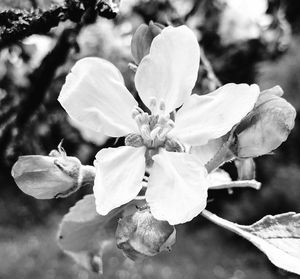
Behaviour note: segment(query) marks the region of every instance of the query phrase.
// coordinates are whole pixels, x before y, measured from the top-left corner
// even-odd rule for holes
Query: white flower
[[[59,97],[59,101],[71,117],[82,123],[91,129],[113,137],[118,137],[136,134],[143,141],[139,147],[127,146],[103,149],[97,153],[95,162],[96,172],[94,191],[98,213],[104,215],[113,209],[134,199],[142,188],[142,182],[146,168],[145,154],[152,154],[153,164],[151,168],[145,197],[154,217],[159,220],[167,220],[171,225],[189,221],[201,212],[206,205],[208,183],[206,179],[207,171],[199,159],[194,155],[183,152],[171,152],[166,149],[167,142],[171,145],[205,145],[209,140],[217,138],[225,134],[253,108],[259,93],[258,85],[228,84],[209,94],[202,96],[190,95],[197,79],[200,56],[200,50],[195,36],[192,31],[185,26],[179,27],[166,27],[152,42],[149,55],[145,56],[138,67],[135,77],[135,85],[141,99],[151,112],[151,114],[137,108],[138,104],[124,85],[123,79],[118,69],[109,62],[98,58],[84,58],[77,62],[68,76]],[[181,107],[173,118],[174,110]]]

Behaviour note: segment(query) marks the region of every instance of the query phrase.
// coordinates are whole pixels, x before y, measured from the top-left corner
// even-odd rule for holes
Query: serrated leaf
[[[270,215],[266,216],[254,224],[248,226],[244,226],[233,223],[219,217],[206,210],[203,210],[202,215],[211,221],[220,226],[238,234],[252,243],[263,252],[264,252],[272,263],[278,267],[287,271],[300,275],[300,215],[293,212],[286,213],[273,216]]]
[[[78,201],[63,218],[59,228],[58,237],[58,244],[62,250],[73,258],[76,263],[91,271],[102,274],[102,254],[106,247],[111,246],[114,242],[115,233],[117,226],[117,220],[125,214],[131,214],[133,207],[136,211],[136,205],[140,205],[141,201],[134,201],[128,204],[113,210],[108,214],[104,216],[99,215],[96,211],[94,194],[90,194],[85,196],[82,200]]]

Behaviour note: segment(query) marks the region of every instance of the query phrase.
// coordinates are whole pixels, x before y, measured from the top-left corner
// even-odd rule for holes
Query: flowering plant
[[[72,180],[59,196],[56,180],[46,186],[47,197],[62,196],[72,193],[83,184],[93,184],[94,195],[89,195],[77,203],[64,218],[60,228],[59,239],[60,246],[78,262],[88,268],[98,272],[102,272],[101,257],[103,251],[112,238],[115,229],[117,244],[131,260],[154,255],[171,247],[175,241],[175,225],[189,221],[200,213],[213,222],[246,238],[264,252],[274,264],[284,269],[300,274],[299,264],[300,254],[293,249],[299,235],[299,214],[289,213],[265,218],[250,226],[241,226],[225,220],[205,210],[208,190],[248,186],[258,189],[261,185],[253,179],[253,171],[246,175],[248,180],[232,181],[226,172],[218,168],[227,161],[237,159],[243,162],[270,152],[279,146],[287,137],[294,125],[295,109],[281,97],[282,91],[278,86],[262,92],[257,85],[237,84],[227,84],[206,95],[191,94],[197,80],[200,57],[200,49],[196,38],[191,30],[185,26],[163,28],[152,23],[149,27],[144,25],[138,29],[132,40],[133,55],[137,64],[132,67],[135,71],[135,86],[142,102],[141,107],[126,88],[119,70],[109,62],[100,58],[91,57],[83,58],[76,63],[67,77],[58,99],[71,118],[91,130],[112,137],[125,137],[125,146],[100,150],[96,155],[94,168],[77,166],[77,172],[69,172],[67,158],[62,163],[44,158],[47,163],[39,179],[49,179],[53,163],[66,176],[75,177],[76,188],[72,187]],[[14,166],[12,173],[19,187],[24,191],[38,198],[43,195],[33,189],[28,190],[30,178],[36,179],[36,170],[28,170],[21,156]],[[273,241],[284,237],[287,242]],[[243,173],[243,163],[237,168]],[[51,185],[55,191],[50,195]],[[121,218],[117,226],[117,218]]]

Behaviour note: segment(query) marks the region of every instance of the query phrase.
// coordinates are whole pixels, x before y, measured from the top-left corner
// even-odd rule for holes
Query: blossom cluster
[[[142,255],[152,256],[170,247],[175,241],[175,225],[190,221],[204,210],[207,204],[208,190],[247,186],[259,188],[260,184],[254,180],[252,158],[266,154],[272,151],[285,141],[294,125],[295,109],[281,97],[284,91],[278,86],[261,92],[257,84],[225,84],[209,94],[202,95],[198,92],[193,92],[197,79],[201,56],[199,44],[193,32],[186,26],[174,27],[151,23],[139,27],[132,40],[132,52],[135,64],[131,67],[135,70],[135,85],[140,101],[139,103],[128,90],[118,69],[111,62],[95,57],[87,57],[80,60],[73,66],[60,93],[58,100],[71,119],[90,130],[108,137],[124,137],[125,146],[104,148],[95,155],[94,167],[83,166],[74,159],[70,160],[62,150],[49,157],[44,158],[32,156],[20,159],[14,166],[12,173],[18,186],[26,193],[39,198],[63,197],[76,191],[83,183],[93,185],[95,209],[101,218],[109,218],[117,210],[125,207],[135,201],[142,201],[142,205],[135,210],[125,213],[118,226],[116,238],[118,246],[131,258],[135,259]],[[223,163],[237,159],[240,176],[247,181],[232,181],[227,173],[219,169]],[[70,164],[76,165],[69,171]]]

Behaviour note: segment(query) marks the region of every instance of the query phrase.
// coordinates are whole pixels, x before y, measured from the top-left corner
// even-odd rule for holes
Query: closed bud
[[[133,260],[143,259],[149,256],[153,256],[165,250],[170,251],[171,247],[175,242],[176,238],[176,232],[175,227],[170,225],[167,221],[156,220],[151,213],[149,209],[143,209],[135,212],[134,214],[126,216],[119,220],[118,226],[116,232],[116,239],[118,248],[122,249],[125,255],[129,258]]]
[[[33,155],[25,156],[20,156],[18,160],[14,165],[12,169],[12,175],[19,188],[25,193],[39,199],[48,199],[68,196],[79,189],[84,184],[88,181],[93,181],[95,174],[93,167],[87,166],[82,166],[80,161],[75,157],[67,156],[61,147],[59,147],[59,151],[55,150],[51,151],[50,156]]]
[[[294,125],[296,114],[294,107],[285,100],[280,97],[283,93],[282,89],[278,86],[277,86],[262,92],[261,93],[254,108],[237,126],[234,132],[235,135],[234,140],[229,147],[232,152],[239,158],[246,158],[260,156],[268,153],[279,147],[282,142],[286,141],[287,138]]]
[[[149,25],[143,24],[139,26],[139,27],[134,34],[132,38],[131,45],[131,50],[133,58],[136,64],[139,64],[143,57],[149,54],[150,48],[152,41],[156,36],[160,34],[164,26],[157,23],[150,22]]]

